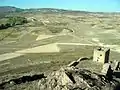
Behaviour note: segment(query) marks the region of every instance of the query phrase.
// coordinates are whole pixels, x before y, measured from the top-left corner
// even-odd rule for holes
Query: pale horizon
[[[97,12],[120,12],[120,1],[116,0],[102,0],[98,1],[94,0],[70,0],[72,1],[68,0],[3,0],[1,1],[0,2],[0,6],[13,6],[19,8],[25,9],[36,8],[54,8],[58,9],[73,10],[82,11]]]

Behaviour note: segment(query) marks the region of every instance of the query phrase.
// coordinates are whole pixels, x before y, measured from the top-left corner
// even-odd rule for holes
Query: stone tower
[[[108,63],[109,61],[109,57],[110,49],[108,48],[103,48],[99,47],[101,48],[95,48],[94,51],[93,57],[93,61],[95,61],[103,63]]]

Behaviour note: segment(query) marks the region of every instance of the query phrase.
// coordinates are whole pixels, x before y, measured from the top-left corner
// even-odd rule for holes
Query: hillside
[[[5,17],[7,15],[11,13],[20,12],[24,10],[19,8],[8,6],[0,6],[0,19]]]
[[[86,11],[72,10],[59,9],[55,8],[35,8],[23,9],[11,6],[0,6],[0,15],[8,13],[19,12],[21,12],[26,13],[24,12],[31,13],[29,12],[33,13],[37,12],[46,13],[62,13],[65,14],[63,13],[74,14],[120,14],[116,12],[111,13],[99,12],[90,12]]]
[[[13,12],[17,12],[22,11],[22,9],[10,6],[0,6],[0,13],[6,13]]]

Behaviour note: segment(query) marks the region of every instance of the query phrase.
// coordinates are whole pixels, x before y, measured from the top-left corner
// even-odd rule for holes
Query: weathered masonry
[[[110,49],[108,48],[104,48],[98,47],[100,48],[95,48],[94,50],[93,57],[93,61],[95,61],[103,63],[109,63],[109,57]]]

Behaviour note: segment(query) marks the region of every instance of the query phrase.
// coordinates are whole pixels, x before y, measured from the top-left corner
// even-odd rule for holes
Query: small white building
[[[96,61],[102,63],[109,63],[109,57],[110,49],[108,48],[104,48],[98,47],[100,48],[95,48],[94,51],[93,57],[93,61]]]

